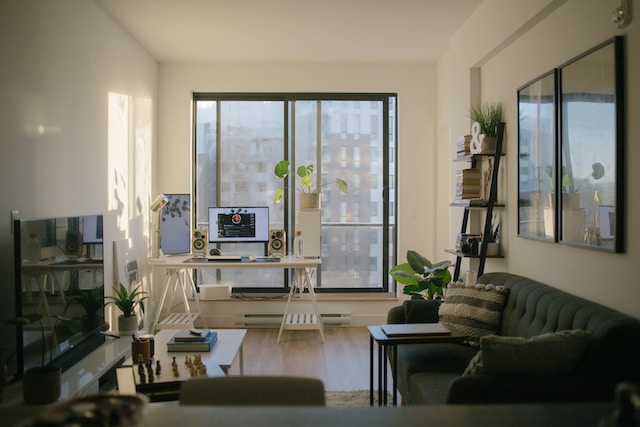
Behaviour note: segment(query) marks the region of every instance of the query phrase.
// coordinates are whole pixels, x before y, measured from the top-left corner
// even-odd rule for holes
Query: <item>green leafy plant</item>
[[[502,105],[499,103],[486,103],[482,105],[478,104],[472,107],[469,112],[469,116],[471,120],[480,124],[481,132],[487,137],[497,137],[497,128],[502,119]]]
[[[120,309],[125,317],[130,317],[134,315],[136,307],[139,306],[142,313],[144,313],[144,300],[149,298],[148,293],[141,290],[143,284],[141,284],[134,288],[129,292],[121,282],[118,287],[113,287],[116,296],[106,296],[105,298],[110,300],[107,304],[114,304]]]
[[[562,167],[563,176],[562,177],[562,186],[563,192],[568,193],[575,193],[579,192],[583,184],[588,182],[590,177],[591,178],[596,181],[604,177],[605,173],[605,169],[603,165],[599,162],[592,163],[592,172],[578,183],[576,186],[572,179],[569,175],[565,166]]]
[[[399,283],[403,285],[403,294],[410,295],[412,299],[433,299],[444,296],[443,290],[451,281],[452,277],[449,271],[451,264],[450,260],[433,263],[417,252],[410,249],[407,253],[407,262],[402,264],[398,264],[389,271],[389,274]]]
[[[318,193],[322,187],[329,184],[329,183],[320,184],[315,187],[311,176],[314,171],[314,166],[310,164],[299,166],[296,170],[296,175],[300,180],[300,185],[295,188],[302,193]],[[274,171],[275,176],[280,179],[286,179],[291,173],[291,163],[287,160],[282,160],[276,164]],[[335,182],[339,190],[344,194],[348,194],[348,183],[343,179],[337,178]],[[274,198],[274,205],[280,202],[284,193],[284,188],[279,185]]]
[[[71,304],[77,304],[83,307],[87,316],[93,316],[105,306],[103,286],[99,286],[87,291],[79,291],[79,293],[67,295],[68,302],[65,312]]]

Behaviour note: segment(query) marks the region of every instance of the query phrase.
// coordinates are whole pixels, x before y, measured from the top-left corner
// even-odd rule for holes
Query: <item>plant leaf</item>
[[[407,253],[407,260],[415,272],[423,273],[425,271],[425,267],[428,268],[432,268],[432,263],[426,258],[417,252],[418,251],[410,250]]]
[[[286,178],[289,175],[290,171],[290,162],[287,160],[282,160],[276,164],[274,171],[275,176],[282,179]]]
[[[274,204],[278,204],[281,200],[283,196],[284,192],[282,187],[278,187],[275,194],[274,199]]]

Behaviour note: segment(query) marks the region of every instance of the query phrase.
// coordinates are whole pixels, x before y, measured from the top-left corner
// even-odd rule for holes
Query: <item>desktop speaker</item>
[[[286,234],[285,230],[277,229],[270,230],[269,251],[269,256],[282,256],[286,255]]]
[[[64,251],[66,256],[82,256],[83,250],[82,239],[82,235],[80,231],[67,231],[66,233]]]
[[[204,256],[207,252],[207,230],[201,230],[197,229],[193,231],[192,238],[192,243],[191,248],[192,254],[196,255],[200,255]]]

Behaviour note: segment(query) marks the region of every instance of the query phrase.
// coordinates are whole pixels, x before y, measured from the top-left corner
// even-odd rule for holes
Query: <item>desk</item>
[[[368,328],[370,335],[370,403],[373,407],[374,401],[374,340],[378,345],[378,405],[387,405],[387,366],[385,359],[387,352],[387,347],[391,346],[393,353],[393,404],[397,406],[397,346],[403,344],[435,343],[450,342],[464,342],[465,336],[454,331],[451,335],[430,335],[388,336],[382,329],[383,324],[378,326],[369,326]]]
[[[318,329],[324,342],[323,328],[311,277],[311,271],[318,268],[321,264],[321,258],[311,258],[298,260],[290,256],[281,258],[279,262],[231,262],[209,261],[205,258],[193,262],[194,257],[190,256],[183,257],[169,257],[150,260],[153,270],[160,269],[166,269],[168,278],[152,327],[153,333],[158,329],[174,329],[181,328],[186,329],[195,327],[194,320],[201,314],[198,295],[190,271],[196,269],[263,269],[267,268],[286,269],[294,269],[294,282],[291,287],[278,337],[278,343],[283,330],[296,329]],[[178,288],[181,292],[186,310],[184,314],[171,314],[160,323],[159,317],[165,303],[167,293],[170,288],[174,290]],[[309,294],[313,313],[309,315],[292,314],[288,312],[290,303],[296,292],[302,293],[306,287]],[[194,295],[194,300],[197,306],[197,314],[192,312],[189,306],[187,295],[189,291]]]

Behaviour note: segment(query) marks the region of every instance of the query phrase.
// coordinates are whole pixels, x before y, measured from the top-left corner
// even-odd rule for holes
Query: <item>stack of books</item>
[[[458,157],[462,157],[467,156],[471,154],[470,144],[471,142],[471,135],[466,135],[459,137],[457,141],[456,142],[456,152]]]
[[[479,199],[481,196],[481,170],[472,168],[470,169],[464,169],[456,171],[456,199]]]
[[[181,330],[176,333],[172,339],[167,342],[167,351],[172,352],[209,352],[215,344],[217,340],[217,332],[206,329],[201,330]]]

